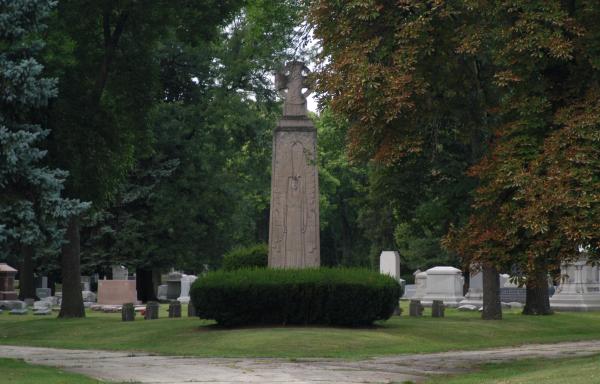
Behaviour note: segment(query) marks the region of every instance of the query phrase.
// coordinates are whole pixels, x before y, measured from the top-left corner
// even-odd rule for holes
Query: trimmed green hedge
[[[257,244],[247,247],[235,248],[223,256],[223,270],[230,271],[245,268],[262,268],[267,267],[268,261],[268,245],[263,243],[261,244]]]
[[[388,319],[393,313],[398,304],[401,293],[401,288],[397,281],[390,277],[366,269],[348,268],[294,269],[266,269],[243,269],[231,271],[219,271],[211,272],[196,281],[191,290],[191,298],[199,316],[205,319],[215,319],[220,325],[229,326],[256,324],[314,324],[362,326],[371,324],[375,321]]]

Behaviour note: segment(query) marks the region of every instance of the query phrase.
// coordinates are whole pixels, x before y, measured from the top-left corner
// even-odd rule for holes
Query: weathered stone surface
[[[414,317],[418,317],[422,316],[424,308],[419,300],[410,300],[409,309],[409,316]]]
[[[51,309],[52,307],[52,303],[47,301],[35,301],[33,305],[34,310],[43,309]]]
[[[588,264],[587,259],[583,257],[578,260],[569,264],[563,264],[561,267],[561,283],[556,292],[550,299],[551,308],[560,311],[587,311],[600,310],[600,281],[599,266]]]
[[[25,302],[17,300],[4,300],[0,301],[0,309],[12,310],[13,309],[23,309],[27,308]]]
[[[157,289],[157,296],[158,300],[162,301],[166,301],[168,298],[167,294],[168,292],[168,285],[166,284],[162,284],[164,285],[159,285]]]
[[[174,301],[169,304],[168,313],[169,318],[180,318],[181,316],[181,303],[178,301]]]
[[[438,317],[444,317],[445,311],[445,306],[443,302],[443,301],[438,300],[434,300],[432,303],[432,317],[440,318]]]
[[[28,309],[12,309],[9,313],[12,315],[26,315],[28,313]]]
[[[460,311],[478,311],[479,309],[479,307],[478,306],[466,304],[467,305],[460,305],[457,309]]]
[[[85,302],[96,302],[97,300],[97,296],[94,292],[90,291],[82,291],[82,295],[84,303]]]
[[[318,177],[316,163],[316,128],[307,116],[306,105],[306,96],[310,91],[303,92],[307,67],[301,62],[294,61],[287,64],[285,70],[277,75],[277,86],[284,99],[284,116],[279,122],[273,136],[273,148],[271,190],[271,199],[269,239],[269,266],[281,268],[290,267],[318,267],[320,263],[319,214],[319,198]]]
[[[132,280],[100,280],[98,283],[98,304],[109,305],[121,305],[125,303],[133,303],[137,302],[137,297],[136,282]]]
[[[122,317],[122,321],[126,322],[127,321],[134,321],[135,319],[136,312],[135,311],[135,307],[133,303],[126,303],[122,305],[121,313]]]
[[[113,265],[112,268],[112,280],[128,280],[128,269],[123,266],[119,265]]]
[[[48,315],[52,314],[52,310],[50,309],[36,309],[35,311],[34,309],[33,315],[40,316]]]
[[[41,299],[52,296],[51,295],[51,289],[49,288],[36,288],[36,296],[40,299]]]
[[[151,320],[158,319],[159,317],[159,307],[160,307],[158,302],[151,301],[147,303],[146,307],[145,316],[144,315],[145,320]]]
[[[447,307],[458,307],[460,302],[464,299],[463,292],[463,281],[462,272],[456,268],[448,266],[438,266],[427,270],[427,281],[426,294],[422,299],[423,305],[430,306],[433,300],[442,300]]]

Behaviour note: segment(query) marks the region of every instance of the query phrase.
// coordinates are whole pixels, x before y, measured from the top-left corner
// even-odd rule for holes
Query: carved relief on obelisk
[[[269,242],[269,267],[316,267],[320,265],[318,176],[316,164],[316,129],[307,116],[306,98],[310,92],[306,84],[306,77],[308,70],[304,64],[295,60],[287,64],[283,71],[276,75],[276,85],[284,100],[284,112],[273,135],[273,151]]]

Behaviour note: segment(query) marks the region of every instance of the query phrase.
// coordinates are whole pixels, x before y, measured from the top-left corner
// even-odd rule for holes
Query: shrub
[[[401,288],[397,281],[386,275],[363,269],[324,268],[316,269],[242,269],[231,271],[219,271],[211,272],[194,283],[191,292],[191,297],[200,318],[216,320],[219,324],[227,326],[254,324],[312,324],[361,326],[371,324],[375,321],[388,319],[392,315],[401,295]]]
[[[247,247],[236,248],[224,255],[223,260],[223,270],[230,271],[245,268],[263,268],[267,266],[268,262],[268,245],[263,243],[264,244],[258,244]]]

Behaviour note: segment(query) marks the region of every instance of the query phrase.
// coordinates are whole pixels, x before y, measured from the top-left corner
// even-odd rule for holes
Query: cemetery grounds
[[[482,321],[478,312],[462,312],[447,308],[445,318],[431,318],[427,308],[422,318],[408,317],[405,305],[402,316],[396,316],[373,327],[355,329],[336,327],[250,327],[231,329],[220,328],[208,321],[185,317],[177,319],[167,319],[166,305],[161,305],[160,320],[145,321],[138,315],[135,322],[121,322],[120,313],[101,313],[88,311],[85,319],[60,320],[53,317],[19,316],[0,314],[0,345],[49,347],[54,348],[142,352],[161,355],[224,358],[277,358],[292,362],[310,358],[332,358],[353,361],[384,356],[421,354],[451,351],[470,351],[491,348],[573,341],[600,340],[600,312],[578,313],[567,312],[543,317],[521,315],[518,310],[505,310],[503,321]],[[430,377],[428,383],[558,383],[566,377],[574,378],[568,383],[580,383],[600,382],[600,358],[593,354],[589,356],[554,360],[520,358],[514,361],[480,365],[459,372],[454,376]],[[97,381],[49,367],[33,366],[18,360],[0,359],[0,383],[84,383]]]

